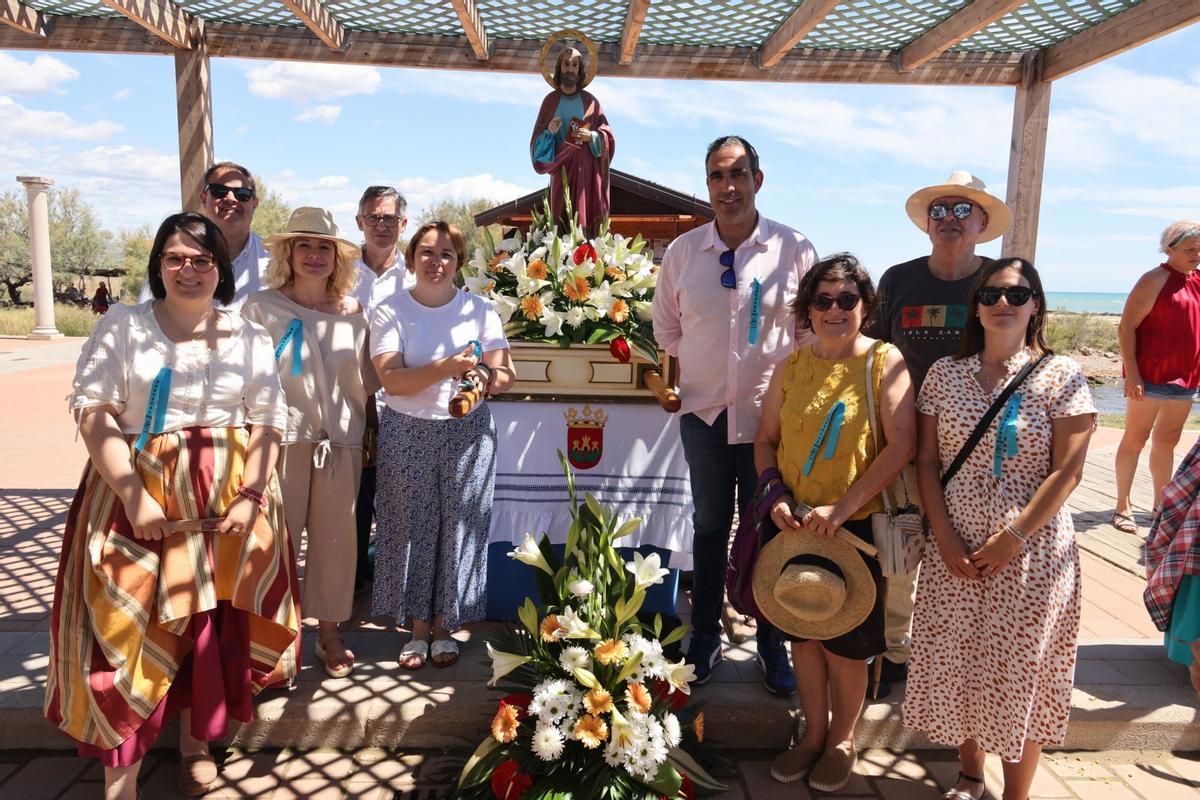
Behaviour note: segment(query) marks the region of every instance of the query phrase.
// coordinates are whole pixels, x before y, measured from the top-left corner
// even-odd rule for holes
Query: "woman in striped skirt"
[[[218,305],[232,300],[235,280],[220,229],[198,214],[169,216],[158,230],[147,265],[153,300],[134,306],[114,306],[97,325],[78,362],[71,401],[90,458],[67,518],[51,620],[50,656],[45,708],[47,718],[76,740],[80,755],[98,758],[105,767],[105,800],[135,799],[138,767],[169,717],[180,711],[181,792],[202,795],[218,774],[206,742],[224,735],[228,719],[251,720],[253,695],[264,686],[291,678],[297,667],[294,645],[300,622],[295,567],[273,472],[287,415],[266,331]]]

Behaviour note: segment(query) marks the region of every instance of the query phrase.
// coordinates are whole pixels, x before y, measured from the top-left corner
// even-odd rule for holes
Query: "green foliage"
[[[15,304],[20,302],[20,292],[22,287],[31,284],[30,252],[28,236],[26,205],[24,200],[16,191],[0,193],[0,282],[7,292],[9,301]]]
[[[293,209],[283,200],[280,194],[270,189],[260,177],[256,176],[255,181],[256,190],[259,200],[255,213],[251,228],[254,233],[264,238],[284,231]]]
[[[55,304],[55,321],[57,329],[66,336],[77,337],[88,337],[100,316],[93,314],[90,308],[63,304]],[[25,336],[32,332],[35,326],[35,309],[29,306],[18,308],[0,308],[0,335],[17,336]]]
[[[447,200],[423,208],[418,225],[437,220],[443,220],[456,226],[462,231],[466,242],[466,251],[468,259],[472,257],[476,249],[482,246],[483,238],[482,231],[486,229],[495,240],[502,236],[500,226],[492,225],[481,228],[477,227],[474,222],[475,215],[496,205],[496,201],[485,198],[476,198],[466,202]],[[409,228],[414,230],[416,225]]]
[[[63,189],[50,192],[50,231],[52,268],[56,289],[71,284],[83,286],[83,277],[96,274],[98,270],[109,270],[113,265],[109,247],[112,237],[111,233],[101,227],[91,206],[81,199],[77,189]]]
[[[1059,353],[1068,353],[1078,351],[1084,347],[1110,352],[1119,352],[1117,328],[1112,319],[1092,314],[1080,314],[1064,312],[1048,312],[1045,331],[1047,342],[1051,349]]]
[[[128,300],[135,301],[146,278],[149,257],[153,244],[154,232],[148,224],[134,230],[122,231],[119,235],[120,259],[119,266],[123,269],[122,286]]]

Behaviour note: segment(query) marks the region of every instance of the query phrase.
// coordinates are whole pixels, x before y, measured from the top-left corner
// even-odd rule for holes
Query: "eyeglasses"
[[[734,270],[734,251],[731,249],[722,253],[719,258],[720,265],[725,268],[720,277],[721,286],[727,289],[732,289],[736,288],[736,276]]]
[[[247,202],[253,198],[255,194],[253,188],[243,187],[232,187],[218,183],[208,183],[205,187],[205,191],[211,196],[218,200],[223,199],[232,192],[235,199],[240,202]]]
[[[929,218],[935,221],[940,221],[946,218],[948,214],[952,214],[955,219],[959,220],[963,220],[970,216],[974,207],[973,203],[966,201],[961,201],[948,206],[943,203],[936,203],[931,205],[928,210]]]
[[[191,264],[193,271],[197,273],[207,273],[215,267],[215,261],[211,257],[205,256],[192,257],[175,254],[163,254],[159,256],[161,266],[170,271],[180,271],[185,264]]]
[[[372,214],[361,217],[370,227],[379,227],[390,228],[397,227],[401,221],[401,217],[394,215],[387,215]]]
[[[1028,287],[1020,286],[1010,286],[1002,287],[986,286],[979,289],[976,296],[978,303],[984,306],[993,306],[997,304],[1002,296],[1006,298],[1008,305],[1014,307],[1024,306],[1035,294],[1034,290]]]
[[[842,311],[849,311],[855,308],[859,303],[861,299],[860,295],[850,292],[844,292],[834,296],[829,294],[823,293],[816,294],[811,301],[812,307],[820,311],[827,311],[831,309],[835,303]]]

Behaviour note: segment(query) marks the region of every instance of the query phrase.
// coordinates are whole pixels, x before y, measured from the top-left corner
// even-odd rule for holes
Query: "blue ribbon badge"
[[[301,375],[302,359],[303,327],[302,319],[294,318],[289,325],[284,335],[276,347],[274,353],[275,358],[278,364],[290,341],[292,346],[291,363],[291,376],[297,376]]]
[[[761,283],[756,277],[751,284],[751,305],[749,326],[748,341],[749,345],[756,345],[758,340],[760,327],[761,311]]]
[[[997,431],[993,468],[994,477],[1000,477],[1002,473],[1002,459],[1016,457],[1018,452],[1017,423],[1017,417],[1022,398],[1021,393],[1017,392],[1010,397],[1001,416]]]
[[[823,459],[828,461],[833,458],[840,436],[840,430],[844,422],[845,404],[839,400],[827,413],[815,439],[802,471],[803,476],[808,476],[812,469],[823,441],[825,446],[823,455]]]
[[[140,452],[145,446],[151,434],[161,433],[165,425],[165,420],[172,379],[172,369],[164,366],[160,370],[158,374],[152,383],[149,394],[143,428],[134,446],[135,452]]]

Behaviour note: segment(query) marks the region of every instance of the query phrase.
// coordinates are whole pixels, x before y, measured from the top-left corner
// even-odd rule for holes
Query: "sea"
[[[1121,315],[1128,293],[1084,292],[1068,292],[1046,291],[1046,308],[1051,311],[1057,310],[1080,313],[1093,313]]]

